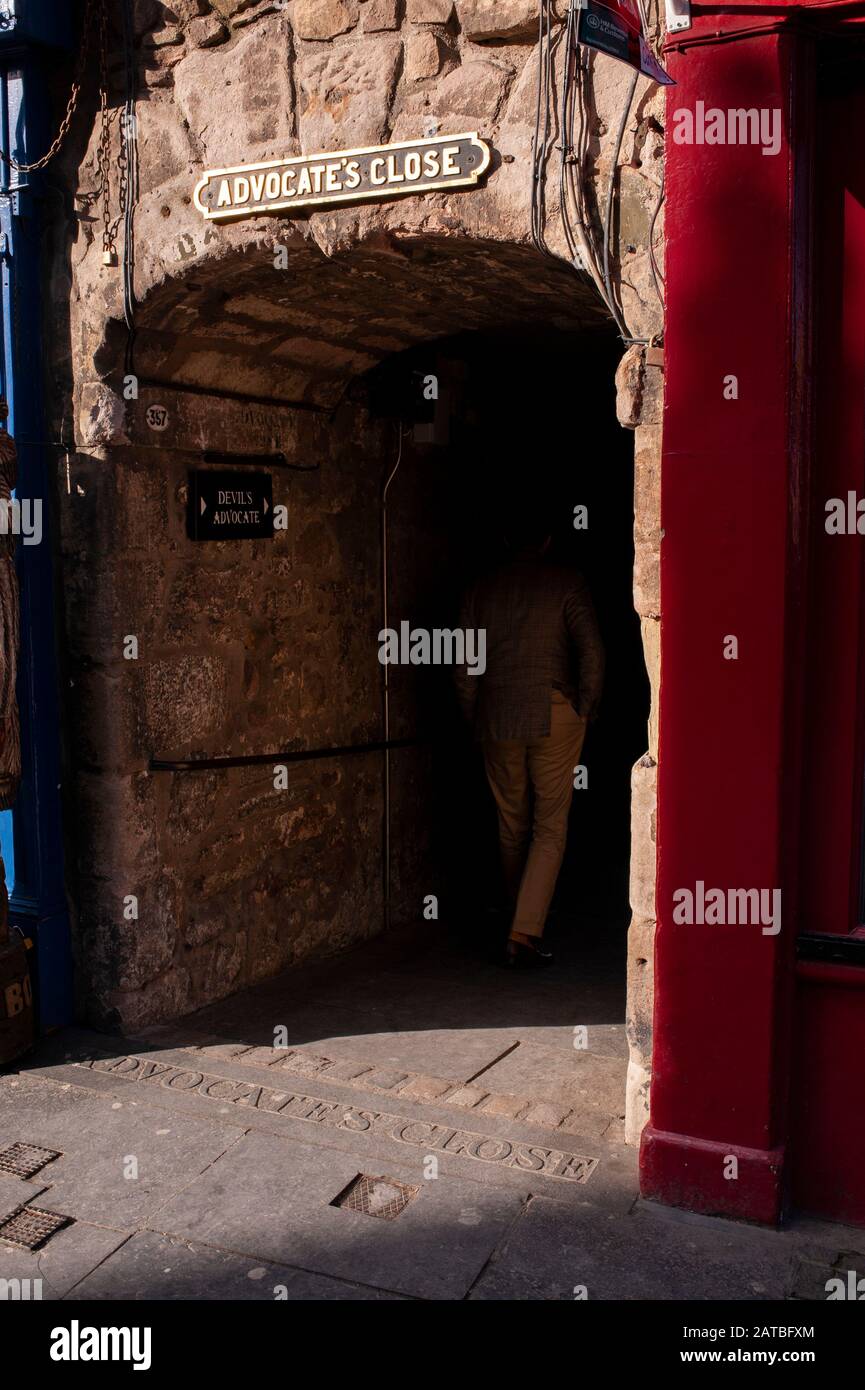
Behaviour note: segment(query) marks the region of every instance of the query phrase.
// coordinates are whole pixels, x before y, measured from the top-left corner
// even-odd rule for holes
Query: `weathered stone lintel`
[[[239,451],[238,440],[242,440],[243,454],[284,452],[287,456],[319,446],[328,425],[313,412],[296,409],[288,405],[243,403],[233,399],[174,388],[142,387],[137,399],[126,401],[104,382],[87,382],[81,388],[77,442],[80,447],[108,447],[114,445],[137,445],[153,448],[164,444],[167,449],[201,454],[204,448],[228,454]]]

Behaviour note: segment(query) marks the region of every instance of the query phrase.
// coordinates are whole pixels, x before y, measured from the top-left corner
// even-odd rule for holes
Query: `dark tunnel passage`
[[[134,722],[149,772],[128,824],[147,824],[167,908],[148,934],[125,929],[93,966],[90,1001],[113,995],[88,1016],[110,1023],[212,1014],[213,1027],[255,1032],[255,995],[271,992],[303,1044],[380,1032],[416,1037],[456,1025],[496,1034],[517,1025],[549,1030],[589,1022],[619,1030],[617,1059],[624,1043],[631,767],[648,748],[649,689],[634,601],[634,436],[617,421],[615,379],[622,343],[581,280],[533,250],[456,240],[324,257],[305,244],[276,275],[270,256],[225,257],[193,281],[166,280],[140,313],[135,351],[143,391],[129,440],[112,447],[128,495],[149,488],[161,494],[169,529],[159,555],[99,577],[127,608],[151,615],[148,661],[133,692]],[[513,521],[531,510],[545,518],[554,557],[584,572],[606,650],[606,681],[598,719],[589,727],[548,934],[558,962],[542,994],[505,984],[499,967],[506,931],[495,816],[479,750],[459,714],[451,668],[437,664],[389,667],[386,721],[378,635],[385,626],[453,630],[466,587],[499,563]],[[268,539],[191,545],[184,512],[193,468],[269,471],[284,524]],[[405,938],[454,997],[393,997]],[[94,576],[84,570],[67,591],[73,628],[87,608]],[[342,961],[365,1001],[334,1017]],[[169,438],[153,437],[145,413],[154,401],[178,423]],[[384,618],[383,491],[387,483],[387,623]],[[321,1017],[297,1010],[311,978]],[[96,700],[110,699],[111,670],[96,675]],[[88,878],[88,902],[101,901]]]
[[[388,491],[390,624],[407,619],[420,629],[453,628],[458,622],[461,595],[471,582],[504,560],[508,530],[529,506],[544,517],[552,534],[552,558],[580,568],[590,586],[606,651],[607,666],[602,706],[581,754],[585,785],[574,791],[567,848],[548,929],[579,956],[581,940],[598,937],[622,970],[628,914],[629,769],[646,749],[649,691],[631,588],[633,556],[633,438],[616,421],[613,379],[619,346],[615,335],[596,329],[582,335],[531,331],[462,335],[411,350],[386,361],[363,381],[372,411],[393,418],[402,433],[400,462]],[[392,827],[392,837],[429,836],[436,879],[445,886],[440,915],[464,942],[494,950],[502,929],[502,903],[494,807],[477,747],[466,731],[456,703],[451,670],[433,666],[390,670],[391,736],[429,738],[435,746],[429,792],[416,811],[418,823]],[[427,402],[424,393],[434,377],[439,399]]]
[[[500,968],[508,928],[498,857],[496,817],[478,746],[463,724],[448,666],[398,664],[389,668],[390,816],[384,815],[382,752],[343,759],[338,775],[321,762],[316,777],[361,787],[372,817],[343,873],[337,845],[319,860],[335,912],[352,912],[356,938],[329,949],[191,1016],[189,1026],[242,1047],[273,1051],[274,1025],[300,1068],[357,1068],[361,1077],[379,1065],[427,1098],[465,1091],[466,1104],[503,1106],[500,1114],[535,1113],[545,1124],[572,1123],[579,1133],[620,1143],[624,1136],[626,1043],[625,1017],[631,767],[646,750],[649,689],[633,598],[633,443],[615,418],[614,371],[621,349],[615,334],[598,329],[570,334],[527,329],[446,337],[393,356],[352,384],[343,408],[375,421],[382,447],[374,460],[359,450],[355,467],[379,470],[354,529],[362,526],[364,582],[347,591],[368,650],[383,626],[380,533],[372,521],[388,478],[387,575],[388,625],[430,629],[455,627],[465,586],[501,560],[508,527],[530,505],[548,520],[555,556],[582,569],[591,591],[606,652],[606,685],[597,721],[591,725],[581,758],[588,784],[574,791],[565,856],[545,936],[555,952],[555,968],[528,976]],[[366,686],[375,720],[365,727],[380,738],[383,667],[375,661]],[[331,669],[323,693],[325,705],[358,678],[348,665]],[[291,910],[291,884],[275,889]],[[382,882],[387,881],[390,910],[382,911]],[[433,377],[438,399],[424,399]]]

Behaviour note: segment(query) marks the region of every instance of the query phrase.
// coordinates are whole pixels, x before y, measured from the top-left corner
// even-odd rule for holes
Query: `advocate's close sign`
[[[473,132],[374,147],[302,156],[284,160],[206,171],[194,190],[194,202],[208,220],[230,219],[315,205],[349,202],[473,186],[490,165],[490,147]]]

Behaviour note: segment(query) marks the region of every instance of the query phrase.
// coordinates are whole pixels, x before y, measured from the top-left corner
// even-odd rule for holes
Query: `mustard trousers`
[[[560,692],[552,691],[550,735],[529,741],[487,740],[483,745],[486,775],[497,806],[500,849],[506,889],[513,912],[511,930],[535,937],[541,937],[564,853],[575,766],[579,761],[587,724]]]

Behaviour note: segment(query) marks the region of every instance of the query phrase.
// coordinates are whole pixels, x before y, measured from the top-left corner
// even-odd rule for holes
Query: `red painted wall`
[[[771,1222],[782,1207],[789,1050],[787,1045],[794,925],[786,892],[780,934],[764,934],[760,925],[683,925],[673,921],[674,894],[701,881],[709,888],[785,890],[785,735],[790,577],[798,563],[798,534],[790,519],[801,460],[790,408],[797,369],[793,224],[796,195],[793,115],[797,41],[790,36],[768,32],[742,41],[691,47],[667,57],[677,85],[667,93],[667,309],[662,497],[662,671],[659,773],[656,992],[651,1122],[641,1144],[642,1189],[646,1196],[702,1210]],[[760,145],[679,145],[673,139],[676,109],[698,103],[723,110],[756,107],[781,113],[779,153],[764,156]],[[718,30],[718,16],[696,19],[690,39]],[[723,659],[728,636],[738,640],[738,660]],[[738,399],[724,399],[725,378],[736,377]],[[740,15],[724,20],[724,28],[742,27]]]
[[[668,66],[678,85],[667,93],[667,304],[661,563],[662,614],[655,1024],[651,1119],[641,1149],[642,1192],[648,1197],[704,1211],[775,1222],[790,1203],[838,1219],[865,1222],[865,1126],[860,1061],[865,1043],[865,965],[795,962],[800,932],[848,933],[856,929],[865,740],[864,539],[825,536],[825,498],[865,484],[865,162],[861,150],[865,97],[833,107],[833,86],[816,84],[818,39],[807,17],[819,13],[821,30],[844,24],[844,34],[860,33],[863,4],[801,6],[797,28],[778,33],[785,8],[699,12],[680,52],[668,45]],[[762,108],[782,113],[779,153],[764,156],[759,145],[677,145],[675,112],[700,103],[720,110]],[[674,921],[675,894],[702,882],[706,888],[782,890],[781,931],[765,935],[759,924],[701,925]],[[755,33],[723,43],[716,36],[745,26]],[[726,637],[738,639],[738,660],[723,660]],[[736,377],[737,399],[725,399],[724,382]]]

